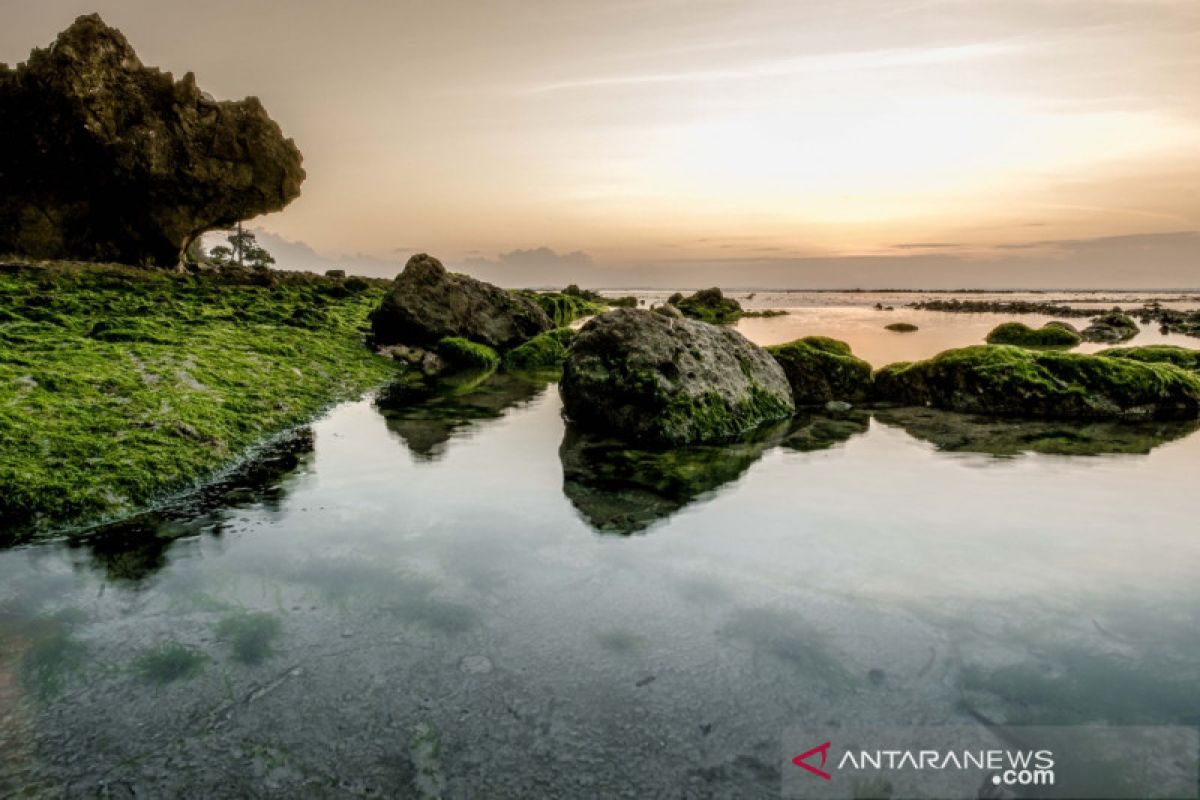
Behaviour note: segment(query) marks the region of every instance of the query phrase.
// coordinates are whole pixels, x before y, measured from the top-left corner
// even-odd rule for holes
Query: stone
[[[199,89],[191,72],[176,82],[171,75],[143,65],[124,36],[94,15],[79,17],[49,48],[33,50],[27,62],[12,69],[0,64],[0,208],[0,251],[36,258],[118,262],[136,265],[176,266],[189,246],[205,231],[232,227],[240,220],[281,209],[298,196],[305,176],[300,152],[253,96],[237,102],[217,102]]]
[[[439,260],[426,254],[417,254],[410,258],[405,268],[392,284],[379,307],[372,312],[370,318],[375,344],[382,345],[401,343],[428,347],[447,337],[460,337],[502,351],[508,350],[553,327],[552,321],[533,299],[467,276],[448,272]]]
[[[724,297],[721,288],[714,287],[698,291],[690,296],[668,303],[679,309],[685,317],[716,324],[732,323],[742,315],[742,308],[736,300]]]
[[[794,401],[797,407],[820,407],[832,401],[860,402],[866,399],[871,389],[872,369],[870,364],[854,356],[845,342],[825,337],[810,336],[782,345],[769,346],[766,350],[781,364],[790,384]]]
[[[987,335],[986,340],[989,344],[1004,344],[1028,347],[1072,347],[1081,343],[1082,339],[1081,335],[1066,323],[1048,323],[1040,328],[1035,329],[1021,322],[1009,322],[997,326]]]
[[[569,349],[560,386],[566,416],[582,430],[610,434],[629,440],[675,444],[709,441],[738,436],[764,423],[789,417],[795,409],[791,389],[782,368],[769,354],[730,329],[693,320],[669,318],[643,309],[618,309],[590,320],[581,330]]]
[[[1095,318],[1090,325],[1081,332],[1081,336],[1084,341],[1095,342],[1121,342],[1136,336],[1140,330],[1137,324],[1127,315],[1117,312],[1111,312]]]

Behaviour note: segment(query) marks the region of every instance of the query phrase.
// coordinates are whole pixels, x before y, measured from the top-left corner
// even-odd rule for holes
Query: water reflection
[[[277,441],[224,478],[159,509],[101,528],[68,542],[71,549],[84,556],[77,564],[103,573],[107,580],[115,584],[136,587],[164,568],[168,561],[167,553],[177,542],[203,534],[218,537],[223,534],[233,513],[239,509],[257,507],[269,512],[279,512],[288,493],[290,478],[302,470],[313,458],[314,443],[312,429],[305,428]]]
[[[876,411],[875,418],[885,425],[900,428],[913,437],[933,444],[942,451],[980,453],[1001,456],[1035,453],[1059,455],[1147,454],[1160,445],[1184,437],[1200,429],[1200,420],[1131,422],[1117,421],[1022,420],[977,416],[923,408],[903,408]]]
[[[396,384],[381,392],[375,405],[387,422],[388,429],[399,438],[416,458],[423,461],[436,461],[446,454],[448,442],[457,434],[477,423],[499,418],[509,409],[529,402],[544,392],[549,382],[547,377],[531,373],[508,373],[475,372],[458,374],[447,379]]]

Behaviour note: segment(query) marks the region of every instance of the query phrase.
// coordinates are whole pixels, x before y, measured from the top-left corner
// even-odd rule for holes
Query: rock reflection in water
[[[254,506],[270,511],[279,511],[288,492],[289,478],[312,459],[314,442],[312,430],[306,427],[269,447],[221,480],[162,508],[93,531],[69,542],[71,548],[86,554],[83,565],[103,572],[108,580],[114,583],[137,586],[167,565],[169,549],[178,541],[203,534],[221,536],[233,511]]]
[[[1061,455],[1147,454],[1160,445],[1184,437],[1200,428],[1200,421],[1150,421],[1140,422],[1118,421],[1025,420],[971,415],[925,408],[900,408],[877,411],[874,418],[886,425],[900,428],[913,437],[934,444],[939,450],[1009,456],[1030,453]]]
[[[376,407],[385,418],[388,429],[400,439],[416,458],[427,461],[436,461],[445,455],[448,441],[458,432],[480,421],[499,418],[509,409],[529,402],[543,393],[549,382],[546,377],[531,373],[487,372],[459,373],[447,379],[394,384],[382,392],[376,400]]]

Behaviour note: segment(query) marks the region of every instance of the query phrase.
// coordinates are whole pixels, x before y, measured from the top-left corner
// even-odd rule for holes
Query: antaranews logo
[[[1157,796],[1200,798],[1196,775],[1200,764],[1200,730],[1183,726],[1125,727],[1097,726],[1046,727],[952,726],[901,728],[842,727],[835,737],[824,737],[817,731],[790,729],[784,736],[783,796],[797,798],[842,798],[885,787],[890,796],[921,798],[972,798],[991,795],[998,787],[1021,794],[1035,788],[1039,797],[1067,799],[1141,797],[1146,790]],[[1123,786],[1141,786],[1136,794],[1124,794]]]

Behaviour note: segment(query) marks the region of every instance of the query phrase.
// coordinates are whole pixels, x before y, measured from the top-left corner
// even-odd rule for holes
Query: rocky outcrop
[[[28,62],[13,69],[0,67],[0,251],[40,258],[119,262],[128,264],[175,266],[191,242],[206,230],[230,227],[240,220],[282,208],[299,195],[304,175],[299,151],[254,97],[238,102],[217,102],[200,91],[191,72],[176,82],[170,74],[143,66],[124,36],[95,15],[80,17],[48,49],[32,51]]]
[[[1124,359],[1056,352],[1031,351],[1008,345],[983,345],[947,351],[922,362],[889,365],[875,374],[873,389],[874,400],[902,405],[923,405],[960,412],[1049,418],[1106,419],[1193,418],[1200,414],[1200,378],[1170,364],[1150,364]]]
[[[860,402],[866,399],[871,389],[872,371],[870,364],[854,356],[847,343],[826,337],[810,336],[785,344],[765,348],[781,365],[791,387],[793,398],[797,407],[823,406],[830,401]]]
[[[1035,330],[1022,322],[1009,322],[997,326],[987,335],[986,340],[989,344],[1005,344],[1028,347],[1074,347],[1082,341],[1081,335],[1066,323],[1051,322]]]
[[[418,254],[410,258],[404,270],[395,280],[381,304],[371,315],[372,332],[377,345],[404,344],[430,346],[447,337],[460,337],[504,351],[554,327],[553,322],[533,299],[466,276],[448,272],[437,259],[425,254]]]
[[[736,300],[724,296],[720,288],[715,287],[699,291],[691,295],[675,301],[673,296],[668,302],[676,306],[687,317],[715,324],[723,324],[735,322],[743,314],[743,309]]]
[[[1080,335],[1084,341],[1095,342],[1110,342],[1114,343],[1125,341],[1137,335],[1140,330],[1136,323],[1124,313],[1110,312],[1094,319],[1090,325],[1082,331]]]
[[[708,441],[737,436],[766,422],[789,417],[795,409],[790,387],[781,366],[766,352],[732,330],[692,320],[674,319],[645,310],[619,309],[593,319],[584,326],[569,349],[560,386],[566,415],[583,431],[607,433],[629,440],[674,444]]]

